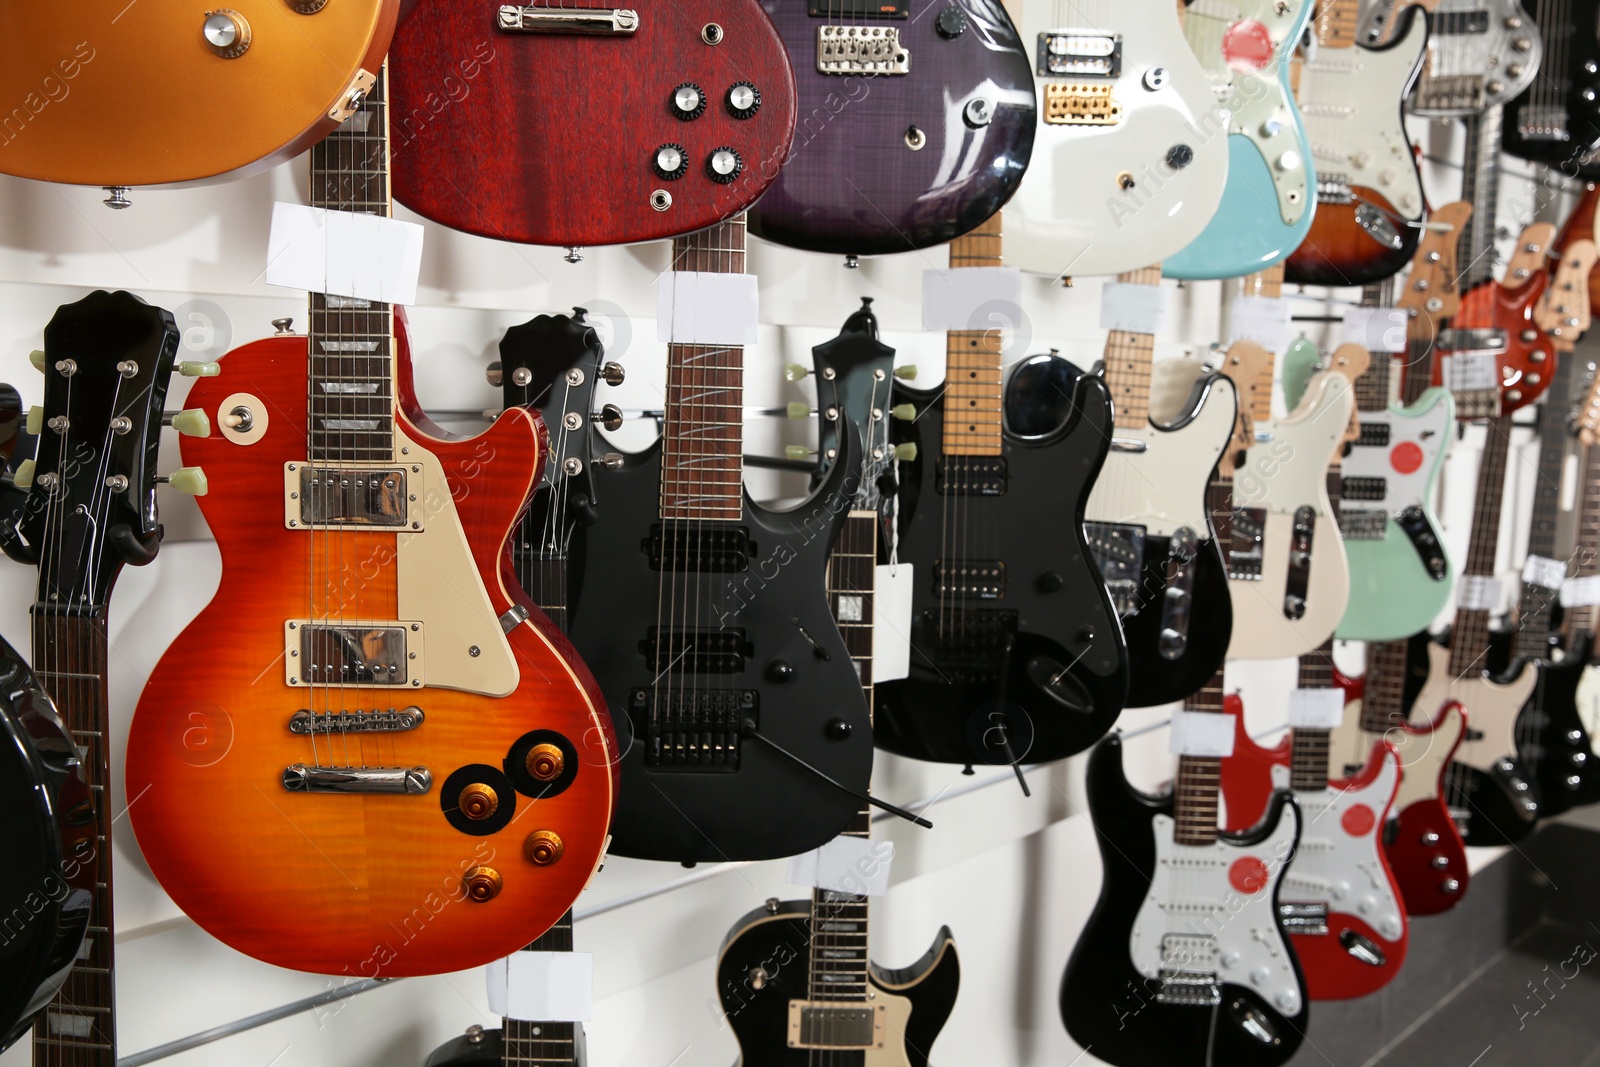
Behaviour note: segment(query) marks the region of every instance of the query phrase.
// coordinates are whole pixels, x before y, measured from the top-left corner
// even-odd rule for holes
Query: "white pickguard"
[[[1305,823],[1294,860],[1283,880],[1281,899],[1286,902],[1325,903],[1330,910],[1356,915],[1389,941],[1399,940],[1405,929],[1404,913],[1380,854],[1382,828],[1401,773],[1399,757],[1385,748],[1381,771],[1365,787],[1342,789],[1330,787],[1320,792],[1295,791]],[[1276,763],[1272,768],[1273,786],[1278,789],[1289,789],[1291,775],[1289,766]],[[1369,814],[1371,829],[1357,836],[1345,830],[1347,815],[1353,821]]]
[[[1459,710],[1452,710],[1431,733],[1410,733],[1398,729],[1385,732],[1382,736],[1393,744],[1398,752],[1402,771],[1401,784],[1392,804],[1392,812],[1399,813],[1416,802],[1437,800],[1440,796],[1440,775],[1449,758],[1453,745],[1464,730],[1464,719]],[[1362,702],[1357,700],[1347,704],[1343,723],[1332,732],[1330,739],[1330,771],[1337,775],[1361,766],[1370,758],[1374,736],[1360,728]],[[1420,724],[1421,716],[1419,711],[1413,716]],[[1434,705],[1432,714],[1437,714],[1438,706]]]
[[[1575,696],[1576,709],[1583,725],[1591,739],[1591,747],[1600,755],[1600,666],[1587,666],[1580,677]]]
[[[1156,867],[1150,891],[1141,905],[1130,939],[1130,957],[1136,969],[1149,978],[1161,977],[1164,942],[1199,973],[1214,972],[1217,981],[1253,988],[1267,1003],[1288,1016],[1299,1012],[1301,995],[1295,969],[1274,909],[1274,889],[1285,874],[1286,861],[1293,854],[1301,818],[1292,804],[1269,835],[1253,847],[1242,847],[1220,839],[1208,846],[1178,845],[1174,840],[1174,819],[1162,814],[1152,820],[1156,846]],[[1250,880],[1242,876],[1265,871],[1265,876]]]
[[[1459,678],[1452,676],[1449,667],[1450,649],[1431,641],[1428,648],[1429,675],[1413,706],[1413,716],[1432,716],[1445,700],[1455,699],[1463,705],[1472,734],[1461,743],[1456,759],[1480,770],[1489,771],[1500,759],[1517,754],[1514,721],[1537,685],[1538,665],[1529,663],[1515,680],[1505,686],[1492,682],[1480,671],[1474,670]],[[1469,739],[1474,735],[1482,735],[1476,740]]]
[[[1358,46],[1317,49],[1314,59],[1301,64],[1298,98],[1319,181],[1337,180],[1377,190],[1407,219],[1420,219],[1424,208],[1421,184],[1401,122],[1400,101],[1422,61],[1428,35],[1425,19],[1415,18],[1406,37],[1393,47],[1380,51]]]
[[[1403,409],[1392,408],[1384,412],[1362,412],[1359,417],[1362,428],[1388,425],[1390,437],[1387,446],[1354,446],[1343,460],[1342,473],[1345,478],[1378,478],[1384,481],[1382,498],[1374,500],[1362,499],[1341,502],[1343,509],[1349,511],[1384,511],[1386,519],[1394,519],[1408,507],[1425,507],[1431,502],[1429,484],[1442,452],[1448,447],[1454,422],[1453,407],[1447,403],[1439,403],[1418,414],[1408,416]],[[1409,467],[1420,453],[1420,464],[1408,472],[1402,469]]]
[[[1049,77],[1038,72],[1039,122],[1027,174],[1004,211],[1006,264],[1050,276],[1115,274],[1159,263],[1196,239],[1214,214],[1226,184],[1228,165],[1226,112],[1219,112],[1205,73],[1187,46],[1174,6],[1165,0],[1080,0],[1069,5],[1027,0],[1021,18],[1023,41],[1035,57],[1040,34],[1067,28],[1102,29],[1121,34],[1122,73],[1114,79]],[[1123,118],[1114,125],[1047,124],[1044,97],[1048,83],[1067,81],[1110,86]],[[1169,151],[1181,144],[1193,152],[1193,160],[1179,170],[1166,163]],[[1154,69],[1162,71],[1158,88],[1149,88],[1145,77]],[[1125,171],[1134,183],[1126,189],[1118,179]]]
[[[1210,388],[1193,418],[1179,429],[1169,431],[1150,425],[1136,429],[1114,429],[1115,439],[1144,445],[1143,452],[1113,446],[1091,491],[1085,515],[1088,521],[1143,526],[1149,536],[1168,537],[1178,528],[1188,527],[1201,541],[1210,537],[1211,526],[1204,499],[1212,471],[1228,442],[1236,415],[1237,397],[1232,381],[1219,377]]]

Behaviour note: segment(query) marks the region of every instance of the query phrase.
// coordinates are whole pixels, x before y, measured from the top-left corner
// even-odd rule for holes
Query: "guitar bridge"
[[[1159,976],[1162,987],[1156,995],[1157,1002],[1191,1006],[1214,1006],[1220,1002],[1220,986],[1217,980],[1216,945],[1213,936],[1197,934],[1169,933],[1162,937]]]
[[[1306,612],[1312,552],[1316,521],[1316,511],[1308,505],[1303,505],[1295,511],[1291,539],[1282,613],[1290,620],[1299,620]]]
[[[1098,84],[1086,82],[1051,82],[1044,85],[1044,123],[1058,125],[1101,126],[1118,125],[1122,119],[1122,107],[1112,97],[1112,83]]]
[[[1572,140],[1568,129],[1566,111],[1562,106],[1540,105],[1530,105],[1522,107],[1518,117],[1518,132],[1524,140],[1565,143]]]
[[[651,689],[642,688],[631,691],[629,709],[637,737],[642,738],[645,767],[656,770],[735,773],[739,768],[743,725],[747,719],[759,725],[758,695],[754,690],[730,689],[673,689],[665,686]]]
[[[1100,571],[1117,614],[1122,618],[1130,617],[1139,610],[1139,590],[1142,582],[1146,530],[1139,526],[1085,522],[1085,531],[1091,555]]]
[[[822,25],[817,28],[816,68],[819,73],[844,75],[855,74],[903,75],[909,73],[909,54],[900,41],[898,28],[867,25]]]
[[[422,686],[424,676],[424,625],[419,622],[369,626],[342,626],[295,619],[285,624],[285,668],[287,684],[293,687],[328,686]]]

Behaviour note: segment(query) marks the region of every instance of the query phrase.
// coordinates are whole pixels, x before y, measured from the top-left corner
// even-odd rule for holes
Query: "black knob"
[[[669,102],[669,110],[681,120],[688,121],[698,118],[704,111],[706,106],[704,93],[696,83],[685,82],[675,88]]]
[[[831,741],[843,741],[849,738],[853,731],[853,725],[841,718],[834,718],[828,722],[825,728],[825,736]]]
[[[708,176],[716,183],[725,184],[733,182],[743,169],[742,159],[737,151],[727,146],[719,146],[708,156],[706,168]]]
[[[676,180],[684,176],[688,168],[686,149],[682,145],[674,143],[660,145],[652,157],[652,168],[657,175],[666,180]]]
[[[734,118],[742,120],[752,117],[761,107],[761,93],[751,82],[741,81],[734,84],[728,91],[726,98],[727,109]]]
[[[1064,586],[1064,580],[1058,572],[1045,572],[1038,577],[1035,584],[1038,591],[1042,593],[1053,593],[1058,591]]]
[[[776,684],[788,683],[796,676],[795,668],[788,662],[781,660],[774,660],[767,664],[764,673],[767,681]]]
[[[1175,170],[1183,169],[1192,163],[1194,156],[1193,149],[1186,144],[1181,143],[1172,146],[1168,151],[1165,158],[1167,165]]]
[[[967,17],[965,12],[962,8],[953,5],[942,10],[936,18],[935,26],[938,33],[946,39],[953,39],[965,31],[967,27]]]

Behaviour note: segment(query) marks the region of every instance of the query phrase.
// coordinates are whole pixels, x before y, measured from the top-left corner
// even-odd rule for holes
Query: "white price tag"
[[[1457,608],[1467,610],[1496,610],[1502,605],[1502,585],[1498,578],[1479,575],[1462,575],[1458,577],[1457,592]]]
[[[1497,388],[1501,382],[1495,353],[1489,352],[1460,352],[1444,358],[1442,379],[1445,387],[1453,392]]]
[[[1292,727],[1325,730],[1335,729],[1342,725],[1345,703],[1344,689],[1337,687],[1298,688],[1290,692],[1288,708],[1288,724]]]
[[[874,683],[904,679],[909,675],[911,621],[914,585],[912,564],[903,562],[877,566],[873,603],[873,653],[872,674]]]
[[[1287,299],[1250,296],[1239,296],[1232,301],[1230,317],[1230,343],[1242,340],[1253,341],[1274,354],[1288,349],[1291,328],[1290,303]]]
[[[1562,585],[1560,592],[1560,602],[1563,607],[1582,607],[1600,604],[1600,574],[1571,578]]]
[[[319,293],[403,305],[415,305],[424,237],[423,226],[382,216],[280,203],[274,203],[265,280],[268,284]]]
[[[1561,561],[1537,555],[1529,555],[1522,571],[1522,580],[1525,585],[1533,585],[1554,590],[1561,588],[1566,577],[1566,564]]]
[[[1211,712],[1194,712],[1178,710],[1172,716],[1168,750],[1173,754],[1208,757],[1227,757],[1233,755],[1235,736],[1235,716]]]
[[[1161,331],[1168,291],[1161,286],[1107,281],[1102,287],[1100,325],[1102,329],[1154,335]]]
[[[1015,268],[978,267],[923,271],[922,305],[923,329],[931,331],[982,330],[1016,327],[1021,322],[1021,271]]]
[[[553,952],[519,951],[506,958],[492,962],[485,968],[489,1007],[493,1014],[517,1020],[559,1022],[584,1022],[592,1019],[593,955],[586,952]]]
[[[658,307],[657,322],[658,342],[707,345],[748,346],[756,344],[758,328],[758,285],[755,275],[740,273],[669,271],[660,276],[657,283]]]
[[[1344,314],[1342,344],[1357,344],[1374,353],[1404,353],[1407,349],[1407,314],[1403,309],[1388,307],[1357,307],[1346,309]]]
[[[787,879],[788,883],[863,896],[883,896],[888,892],[891,866],[894,854],[894,842],[841,835],[819,849],[789,858]]]

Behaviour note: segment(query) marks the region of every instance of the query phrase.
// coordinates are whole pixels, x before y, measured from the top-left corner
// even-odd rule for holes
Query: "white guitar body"
[[[1179,251],[1200,234],[1215,212],[1228,177],[1227,112],[1219,109],[1207,75],[1185,41],[1175,6],[1166,0],[1082,0],[1069,5],[1027,0],[1021,17],[1022,39],[1036,57],[1039,125],[1026,176],[1004,210],[1006,265],[1055,277],[1117,274],[1150,266]],[[1113,77],[1074,73],[1053,74],[1037,65],[1047,53],[1041,43],[1062,30],[1074,41],[1097,42],[1112,34],[1120,39],[1120,73]],[[1193,157],[1179,168],[1172,165],[1184,157],[1180,145]]]
[[[1363,439],[1386,441],[1381,445],[1365,445],[1356,441],[1342,462],[1343,479],[1369,479],[1364,485],[1376,491],[1341,497],[1341,510],[1348,519],[1366,512],[1381,512],[1388,523],[1394,523],[1405,509],[1415,507],[1431,510],[1431,483],[1442,453],[1448,448],[1455,420],[1453,404],[1441,402],[1415,413],[1408,409],[1392,407],[1383,412],[1362,412],[1359,416]]]
[[[1358,916],[1388,941],[1398,941],[1405,932],[1405,914],[1381,853],[1381,831],[1396,795],[1401,776],[1400,758],[1392,748],[1381,748],[1380,770],[1363,784],[1342,789],[1331,786],[1320,792],[1294,791],[1306,824],[1295,857],[1284,879],[1280,897],[1283,901],[1327,904],[1328,910]],[[1274,788],[1290,788],[1290,768],[1282,763],[1272,767]]]
[[[1297,1013],[1301,1005],[1299,978],[1279,925],[1275,901],[1288,864],[1294,857],[1301,816],[1293,804],[1288,804],[1273,831],[1251,847],[1219,839],[1206,846],[1180,845],[1174,841],[1175,822],[1169,815],[1156,815],[1152,821],[1156,852],[1155,874],[1132,929],[1129,950],[1134,967],[1151,980],[1179,971],[1192,981],[1212,980],[1251,987],[1271,1006],[1289,1016]]]
[[[1456,742],[1465,731],[1466,719],[1461,710],[1452,705],[1446,714],[1434,724],[1434,729],[1415,732],[1397,728],[1376,736],[1360,728],[1361,700],[1347,704],[1343,723],[1330,735],[1330,772],[1354,774],[1370,757],[1374,740],[1388,740],[1397,752],[1402,774],[1391,808],[1396,815],[1416,803],[1426,801],[1436,803],[1441,797],[1441,778]],[[1423,725],[1424,706],[1419,701],[1412,711],[1417,725]],[[1437,714],[1440,705],[1433,704],[1431,714]]]
[[[1409,220],[1420,219],[1425,208],[1419,174],[1402,123],[1400,105],[1421,67],[1428,40],[1427,20],[1416,16],[1404,37],[1379,50],[1363,46],[1318,49],[1314,57],[1301,65],[1298,98],[1321,189],[1358,186],[1376,190]]]
[[[1234,472],[1232,549],[1224,543],[1233,597],[1234,628],[1228,656],[1235,659],[1291,658],[1316,648],[1333,633],[1345,611],[1350,585],[1348,562],[1327,489],[1327,472],[1341,445],[1354,403],[1350,383],[1340,375],[1322,372],[1312,378],[1297,408],[1287,418],[1256,425],[1258,443],[1247,450],[1245,464]],[[1248,550],[1246,519],[1261,522],[1260,542]],[[1301,560],[1306,533],[1310,538],[1309,562]]]
[[[1475,670],[1462,677],[1454,677],[1449,668],[1450,649],[1431,641],[1428,646],[1429,666],[1428,677],[1413,706],[1413,715],[1431,715],[1447,700],[1459,700],[1472,727],[1456,754],[1457,760],[1488,774],[1500,761],[1517,753],[1515,721],[1537,685],[1539,666],[1533,662],[1526,662],[1517,677],[1507,684],[1495,683],[1484,672]]]

